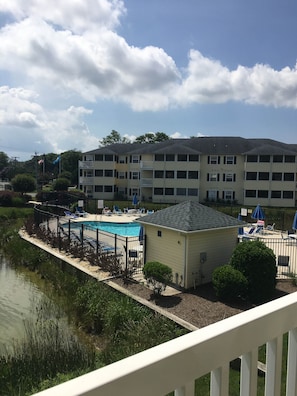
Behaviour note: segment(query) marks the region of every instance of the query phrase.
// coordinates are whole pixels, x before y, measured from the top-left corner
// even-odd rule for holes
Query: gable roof
[[[136,220],[143,225],[148,224],[186,232],[193,232],[212,229],[233,228],[243,226],[245,222],[196,202],[192,201],[186,201],[179,204],[163,209],[152,214],[146,215]]]

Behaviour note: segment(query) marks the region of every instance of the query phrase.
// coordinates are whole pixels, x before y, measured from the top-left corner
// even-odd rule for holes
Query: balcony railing
[[[266,343],[265,382],[265,396],[280,395],[281,382],[283,334],[289,332],[287,362],[286,387],[286,396],[296,395],[297,389],[297,293],[293,293],[286,296],[221,321],[122,360],[37,394],[44,396],[109,396],[113,395],[130,396],[152,396],[165,395],[173,391],[175,396],[194,396],[195,380],[210,372],[210,396],[229,396],[229,372],[230,362],[239,357],[241,358],[240,379],[240,396],[257,395],[258,353],[258,348]]]
[[[140,182],[140,186],[143,187],[152,187],[153,184],[153,180],[150,178],[141,178]]]
[[[140,165],[141,170],[152,170],[154,165],[153,161],[142,161],[141,160]]]
[[[79,168],[84,169],[93,169],[94,167],[94,161],[79,161]]]

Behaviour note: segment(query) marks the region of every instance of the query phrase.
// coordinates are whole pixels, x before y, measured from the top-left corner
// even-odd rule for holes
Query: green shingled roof
[[[246,223],[238,219],[208,207],[197,202],[190,201],[186,201],[181,203],[142,217],[137,220],[140,223],[144,225],[149,224],[167,228],[175,229],[180,231],[189,232],[201,231],[209,229],[230,228],[243,226]]]

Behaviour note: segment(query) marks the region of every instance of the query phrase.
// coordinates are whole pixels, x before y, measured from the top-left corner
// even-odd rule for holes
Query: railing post
[[[241,358],[241,364],[240,387],[240,396],[248,396],[257,394],[257,370],[258,370],[257,366],[258,352],[257,348],[254,348],[253,350],[245,354]]]
[[[266,368],[265,391],[265,396],[275,396],[280,395],[281,391],[281,381],[282,359],[282,352],[283,338],[284,337],[280,336],[266,343]]]
[[[296,328],[290,331],[289,330],[288,348],[287,371],[287,380],[286,393],[288,396],[292,395],[296,395],[297,387],[297,374],[296,370],[297,356],[297,330]]]
[[[213,396],[228,396],[229,394],[229,364],[227,364],[223,366],[216,369],[211,372],[210,391],[210,395]]]
[[[195,381],[192,381],[179,388],[174,391],[174,396],[194,396],[195,394]]]

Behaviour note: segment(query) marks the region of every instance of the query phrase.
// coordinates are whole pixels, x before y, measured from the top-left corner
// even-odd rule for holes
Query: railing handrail
[[[194,380],[210,372],[218,373],[217,369],[228,366],[230,361],[242,356],[246,356],[260,346],[270,342],[297,327],[297,293],[293,293],[231,317],[132,356],[37,394],[34,396],[55,396],[63,394],[69,396],[75,395],[86,396],[107,396],[120,394],[122,396],[139,396],[164,395],[174,390],[179,390],[176,394],[193,396]],[[296,369],[292,369],[288,375],[288,384],[296,384]],[[227,391],[212,394],[228,395]],[[249,394],[246,389],[244,394]],[[272,375],[268,371],[267,376]]]

